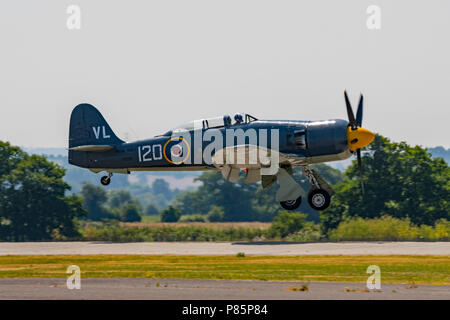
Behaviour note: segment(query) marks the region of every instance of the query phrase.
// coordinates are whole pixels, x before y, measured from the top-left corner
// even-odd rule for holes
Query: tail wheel
[[[326,190],[322,189],[312,189],[308,194],[308,202],[311,207],[316,210],[320,211],[324,210],[329,207],[331,199],[331,198],[329,194]]]
[[[110,184],[111,180],[109,176],[103,176],[100,180],[102,185],[106,186]]]
[[[289,210],[294,210],[298,208],[300,206],[302,198],[301,197],[301,196],[296,199],[297,200],[292,200],[284,201],[280,202],[280,204],[284,209]]]

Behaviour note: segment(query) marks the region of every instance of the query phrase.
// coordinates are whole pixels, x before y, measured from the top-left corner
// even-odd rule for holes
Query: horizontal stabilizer
[[[69,149],[69,150],[74,151],[82,151],[99,152],[103,152],[111,150],[115,148],[114,146],[108,145],[80,145],[82,146],[78,146],[70,148]]]

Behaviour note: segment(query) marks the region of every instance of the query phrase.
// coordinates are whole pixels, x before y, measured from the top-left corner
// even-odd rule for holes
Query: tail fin
[[[112,148],[117,145],[125,142],[116,136],[99,111],[93,106],[89,104],[79,104],[73,109],[70,120],[69,137],[69,150],[90,151],[105,151]]]

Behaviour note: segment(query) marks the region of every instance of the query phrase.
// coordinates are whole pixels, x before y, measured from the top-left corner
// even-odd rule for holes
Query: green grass
[[[134,226],[124,225],[110,225],[89,223],[81,228],[82,240],[87,241],[112,241],[116,242],[167,241],[250,241],[256,237],[260,237],[267,232],[261,229],[239,228],[230,227],[222,229],[215,229],[204,226],[179,226],[162,224],[158,227],[150,227],[138,225]]]
[[[147,216],[142,216],[142,222],[160,222],[160,215],[145,215]]]
[[[67,277],[66,270],[69,265],[75,264],[81,268],[82,277],[100,277],[104,278],[115,277],[217,279],[277,280],[298,281],[327,281],[366,282],[368,275],[365,271],[369,265],[378,265],[381,269],[381,283],[427,284],[444,285],[450,285],[450,256],[444,256],[294,256],[283,256],[277,257],[269,256],[247,256],[243,257],[231,256],[183,256],[161,255],[156,256],[142,255],[74,255],[72,256],[6,256],[0,257],[0,278],[49,277]]]

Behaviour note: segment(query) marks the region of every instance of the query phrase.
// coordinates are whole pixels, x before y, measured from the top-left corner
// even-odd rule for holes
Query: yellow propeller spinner
[[[350,151],[354,151],[364,147],[370,144],[374,139],[374,133],[366,129],[361,127],[356,127],[354,130],[350,125],[347,129],[347,139]]]

